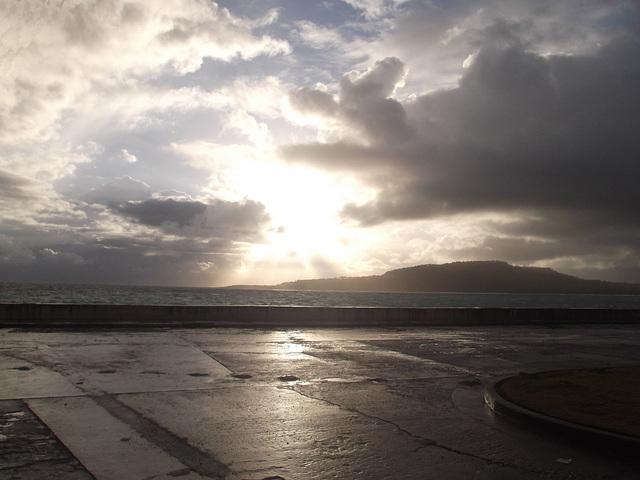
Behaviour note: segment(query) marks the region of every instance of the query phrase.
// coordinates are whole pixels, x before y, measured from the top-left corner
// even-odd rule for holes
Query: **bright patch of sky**
[[[378,274],[402,266],[463,260],[502,260],[521,265],[547,266],[582,277],[640,282],[640,194],[637,186],[640,152],[640,11],[636,1],[464,1],[360,0],[312,2],[293,0],[182,0],[129,2],[122,0],[10,0],[0,4],[0,281],[190,285],[216,286],[237,283],[274,283],[301,278]]]

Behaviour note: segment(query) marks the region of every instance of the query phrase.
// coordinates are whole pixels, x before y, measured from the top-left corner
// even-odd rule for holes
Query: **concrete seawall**
[[[0,327],[42,328],[47,327],[258,327],[357,327],[384,326],[525,325],[580,324],[597,324],[610,323],[625,324],[640,323],[640,309],[628,309],[486,308],[389,308],[367,307],[296,307],[274,306],[166,306],[82,304],[0,304]]]

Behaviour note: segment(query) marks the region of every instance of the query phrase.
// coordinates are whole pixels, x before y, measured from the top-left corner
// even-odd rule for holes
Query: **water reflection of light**
[[[294,343],[285,343],[283,346],[286,353],[303,353],[305,349],[303,345],[298,344]]]

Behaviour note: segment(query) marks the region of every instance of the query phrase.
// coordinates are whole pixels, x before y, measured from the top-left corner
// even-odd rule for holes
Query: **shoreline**
[[[108,304],[46,304],[23,303],[19,304],[0,304],[0,328],[85,327],[265,327],[376,327],[453,326],[563,325],[602,324],[631,324],[640,323],[640,309],[578,308],[493,308],[471,307],[438,307],[416,308],[381,307],[258,306],[253,305],[241,306],[124,305]]]

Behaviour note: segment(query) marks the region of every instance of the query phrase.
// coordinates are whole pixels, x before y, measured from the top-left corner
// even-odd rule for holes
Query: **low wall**
[[[622,323],[640,323],[640,310],[600,309],[512,308],[389,308],[367,307],[295,307],[273,306],[162,306],[63,304],[0,304],[0,327],[215,327],[342,327],[401,326],[495,325],[524,325]]]

